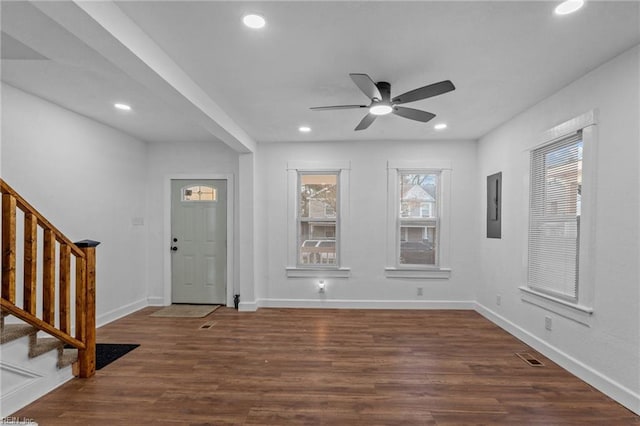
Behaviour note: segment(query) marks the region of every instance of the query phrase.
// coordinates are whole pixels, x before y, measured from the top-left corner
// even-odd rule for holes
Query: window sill
[[[291,267],[287,267],[286,272],[287,278],[349,278],[351,269],[349,268],[307,268]]]
[[[525,286],[519,287],[521,294],[522,301],[539,307],[584,325],[590,326],[590,319],[592,318],[593,308],[564,300],[532,289]]]
[[[387,267],[385,270],[385,276],[388,278],[422,279],[449,279],[451,275],[451,268],[445,268],[421,269],[399,268]]]

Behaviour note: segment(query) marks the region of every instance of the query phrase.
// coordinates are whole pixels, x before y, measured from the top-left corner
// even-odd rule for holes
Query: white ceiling
[[[362,1],[315,2],[167,1],[120,1],[112,2],[2,2],[3,55],[1,80],[150,142],[222,140],[241,152],[263,142],[370,140],[475,139],[603,63],[640,42],[640,2],[590,1],[576,14],[560,17],[552,13],[558,2]],[[427,125],[391,115],[378,118],[366,131],[353,130],[365,113],[361,110],[311,112],[311,106],[369,103],[350,79],[348,73],[368,73],[374,80],[391,82],[392,96],[448,78],[457,86],[454,92],[406,105],[434,113],[438,116]],[[267,20],[267,27],[259,32],[241,25],[242,15],[249,11],[261,13]],[[135,109],[132,113],[117,112],[111,105],[117,101],[129,102]],[[436,122],[446,122],[450,127],[441,133],[432,129]],[[299,134],[297,127],[304,124],[313,128],[310,134]]]

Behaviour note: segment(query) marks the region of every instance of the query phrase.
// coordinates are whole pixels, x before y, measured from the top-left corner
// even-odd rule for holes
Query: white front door
[[[171,222],[172,239],[171,243],[172,257],[172,303],[211,304],[226,304],[226,267],[227,205],[226,180],[191,180],[172,180],[171,189],[172,193]]]

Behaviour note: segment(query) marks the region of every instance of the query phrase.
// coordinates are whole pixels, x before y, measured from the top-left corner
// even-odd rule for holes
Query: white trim
[[[596,228],[597,206],[597,191],[598,147],[597,126],[592,125],[582,129],[583,152],[582,185],[579,252],[578,291],[578,303],[589,307],[593,307],[596,282],[596,263],[597,232]]]
[[[385,270],[385,276],[388,278],[422,279],[449,279],[451,275],[451,269],[449,268],[414,269],[408,268],[401,268],[387,267]]]
[[[597,125],[598,111],[594,109],[559,124],[543,132],[532,145],[525,148],[524,151],[529,152],[567,137],[585,128]]]
[[[560,366],[605,394],[635,413],[640,415],[640,394],[629,389],[575,358],[569,355],[552,345],[522,328],[481,304],[476,302],[475,310],[480,314],[512,335],[519,339],[556,363]]]
[[[98,328],[103,326],[118,319],[126,316],[148,306],[148,301],[146,297],[137,301],[130,303],[107,312],[99,315],[96,318],[96,327]]]
[[[227,186],[227,253],[226,306],[230,307],[235,305],[233,304],[234,286],[234,265],[235,261],[234,256],[235,248],[234,231],[235,191],[233,174],[229,173],[223,174],[177,174],[165,175],[164,180],[164,216],[163,239],[166,243],[167,250],[164,251],[163,260],[164,306],[171,305],[171,254],[168,248],[171,240],[171,180],[196,180],[200,179],[205,180],[226,180]]]
[[[290,271],[305,270],[339,271],[350,270],[344,266],[345,262],[343,254],[348,253],[349,237],[349,223],[350,201],[349,197],[351,161],[296,161],[287,163],[287,264],[286,269],[288,278]],[[337,264],[332,268],[302,268],[298,266],[298,249],[297,245],[298,233],[297,211],[298,207],[298,172],[318,173],[323,172],[338,172],[338,192],[339,200],[336,215],[337,226],[336,233],[336,246]],[[347,279],[350,274],[342,277]],[[315,277],[318,275],[310,275]]]
[[[332,171],[351,170],[351,161],[347,160],[341,161],[291,161],[287,163],[287,171]]]
[[[387,165],[387,169],[404,170],[452,170],[452,164],[450,160],[443,160],[433,159],[431,160],[388,160]]]
[[[169,305],[165,305],[165,301],[164,297],[148,297],[147,300],[147,305],[150,306],[167,306]]]
[[[565,138],[577,132],[582,130],[583,154],[581,215],[580,220],[580,240],[579,245],[577,302],[573,303],[562,300],[545,293],[540,292],[527,286],[519,288],[524,292],[522,300],[526,302],[575,321],[585,325],[589,325],[589,317],[593,311],[595,288],[595,269],[596,225],[598,150],[597,121],[598,111],[594,109],[557,125],[542,133],[536,145],[525,150],[529,158],[529,166],[523,179],[526,184],[526,190],[529,195],[531,190],[530,175],[530,156],[532,151]],[[527,282],[528,254],[528,247],[529,237],[528,228],[525,230],[522,272],[523,282]],[[527,224],[530,216],[529,197],[524,197]]]
[[[539,292],[525,286],[520,286],[522,301],[536,306],[587,326],[590,326],[593,312],[593,308],[586,306],[574,303]]]
[[[446,160],[416,161],[398,161],[388,160],[387,165],[387,221],[386,260],[385,277],[390,278],[398,278],[449,279],[451,272],[451,258],[450,254],[451,238],[451,193],[452,171],[451,162]],[[398,204],[399,197],[398,188],[398,173],[410,171],[420,173],[438,172],[439,176],[438,223],[436,266],[430,265],[422,267],[398,265],[400,245],[398,235]],[[418,271],[422,271],[421,275]]]
[[[540,139],[542,145],[548,144],[577,132],[586,127],[592,126],[597,124],[597,110],[591,110],[555,126],[543,133]]]
[[[253,312],[257,311],[259,305],[256,301],[252,302],[242,302],[242,300],[239,304],[238,310],[241,312]]]
[[[437,300],[429,301],[401,300],[361,300],[327,299],[320,300],[312,299],[276,299],[266,298],[257,300],[259,308],[310,308],[351,309],[393,309],[436,310],[440,309],[455,310],[473,310],[475,307],[475,301],[449,301],[445,300],[441,301]]]
[[[286,267],[286,274],[287,278],[349,278],[351,274],[351,268],[308,268]]]

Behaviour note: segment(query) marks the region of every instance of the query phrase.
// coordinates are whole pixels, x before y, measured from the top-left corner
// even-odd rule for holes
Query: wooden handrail
[[[0,188],[2,195],[2,261],[1,306],[2,310],[11,314],[41,331],[45,332],[78,349],[78,375],[83,378],[90,377],[95,374],[95,247],[100,243],[86,239],[75,244],[55,227],[50,222],[4,181],[0,178]],[[16,215],[19,208],[24,214],[24,228],[23,242],[24,256],[23,295],[22,308],[16,304]],[[71,256],[75,256],[75,338],[71,334]],[[42,283],[37,282],[38,225],[43,229],[42,264]],[[42,317],[38,318],[36,310],[38,290],[42,296]],[[56,286],[58,291],[58,327],[56,327]],[[59,243],[59,255],[56,259],[56,243]],[[58,287],[56,284],[56,264],[58,268]]]
[[[0,188],[2,193],[12,194],[16,201],[17,207],[24,211],[33,214],[37,219],[37,224],[46,229],[48,229],[52,231],[57,241],[68,245],[72,248],[72,252],[78,257],[84,257],[84,253],[68,238],[53,225],[41,214],[23,198],[11,187],[7,184],[4,180],[0,179]]]
[[[8,312],[32,326],[38,329],[46,332],[60,340],[78,349],[85,349],[86,347],[84,343],[77,339],[67,334],[62,332],[33,315],[28,313],[20,308],[4,299],[0,299],[2,310]]]

